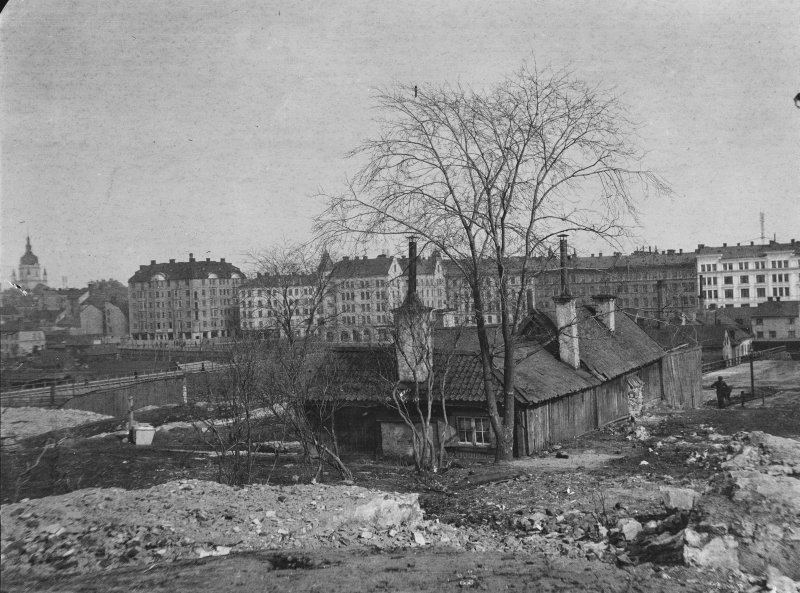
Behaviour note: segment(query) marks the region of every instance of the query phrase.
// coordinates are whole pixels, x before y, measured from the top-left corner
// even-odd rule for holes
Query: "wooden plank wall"
[[[601,427],[611,422],[628,417],[627,385],[627,381],[625,377],[620,377],[613,381],[597,387],[595,391],[597,395],[597,406],[598,410],[597,419],[597,428]]]
[[[672,407],[685,409],[699,407],[702,403],[702,351],[700,347],[682,349],[669,353],[662,360],[662,365],[664,400]]]
[[[525,419],[526,423],[524,444],[526,449],[521,454],[528,455],[547,449],[552,445],[581,435],[628,416],[628,393],[627,374],[603,384],[595,388],[546,402],[526,410]],[[659,401],[662,396],[661,363],[657,361],[635,373],[644,383],[645,402]]]

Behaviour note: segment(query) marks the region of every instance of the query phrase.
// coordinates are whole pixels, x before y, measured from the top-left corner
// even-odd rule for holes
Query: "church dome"
[[[26,251],[24,255],[20,258],[20,265],[27,266],[33,266],[38,265],[38,257],[32,252],[31,245],[29,237],[28,236],[26,244]]]

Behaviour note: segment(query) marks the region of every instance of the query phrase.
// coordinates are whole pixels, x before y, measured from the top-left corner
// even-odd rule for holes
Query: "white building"
[[[771,241],[767,244],[732,245],[724,244],[720,247],[710,247],[700,244],[697,250],[697,271],[700,282],[700,289],[705,308],[753,307],[770,300],[800,300],[800,247],[793,238],[788,244]]]

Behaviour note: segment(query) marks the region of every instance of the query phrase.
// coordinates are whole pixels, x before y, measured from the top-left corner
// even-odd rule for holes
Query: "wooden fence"
[[[736,357],[725,360],[721,360],[708,363],[702,365],[702,372],[703,374],[749,362],[751,358],[754,360],[779,360],[785,358],[787,355],[786,345],[759,351],[753,351],[748,355]]]

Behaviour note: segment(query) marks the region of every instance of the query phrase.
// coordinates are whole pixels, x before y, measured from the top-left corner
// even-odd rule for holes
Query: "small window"
[[[769,337],[772,338],[776,338],[777,336],[777,335],[776,331],[769,331]]]
[[[758,325],[763,325],[763,318],[755,318],[755,324]]]
[[[479,445],[487,445],[491,444],[489,419],[480,417],[457,417],[457,427],[459,442],[460,444]]]

